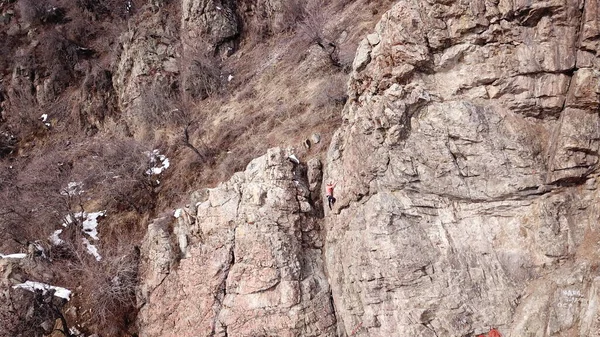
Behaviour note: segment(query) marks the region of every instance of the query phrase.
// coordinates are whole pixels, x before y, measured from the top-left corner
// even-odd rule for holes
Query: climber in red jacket
[[[488,333],[487,335],[481,334],[482,335],[477,335],[477,337],[502,337],[502,336],[498,330],[494,328],[492,328]]]
[[[489,337],[502,337],[502,336],[498,330],[494,328],[493,328],[489,331],[488,336]]]
[[[335,183],[331,182],[329,182],[326,186],[326,196],[328,201],[328,205],[330,209],[331,210],[336,201],[336,199],[334,196],[334,189],[336,185]]]

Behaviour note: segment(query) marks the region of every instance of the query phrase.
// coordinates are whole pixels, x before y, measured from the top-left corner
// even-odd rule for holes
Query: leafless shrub
[[[152,128],[161,127],[165,127],[169,122],[169,117],[172,112],[177,110],[180,104],[180,94],[178,90],[174,90],[167,85],[160,82],[156,81],[143,92],[140,97],[140,101],[141,101],[139,114],[141,118],[141,122]]]
[[[320,45],[326,44],[325,30],[326,18],[326,4],[321,0],[308,0],[305,5],[303,19],[298,25],[298,32],[303,35],[312,43]]]
[[[0,32],[0,54],[4,56],[0,60],[0,74],[8,74],[14,61],[13,57],[19,45],[20,37],[13,35],[9,35],[4,32]]]
[[[330,63],[336,67],[343,68],[344,64],[340,60],[340,53],[339,46],[335,43],[335,39],[331,38],[326,30],[326,24],[330,16],[332,16],[333,10],[324,0],[310,0],[306,2],[303,19],[298,25],[298,34],[305,39],[308,44],[315,44],[327,53]]]
[[[12,84],[8,89],[5,105],[6,111],[6,119],[4,125],[4,132],[9,132],[20,140],[36,134],[43,130],[43,123],[38,119],[42,114],[36,99],[31,89],[32,84],[26,76],[30,74],[23,74],[14,79]]]
[[[221,69],[218,60],[212,55],[189,47],[185,51],[184,55],[180,59],[181,79],[181,94],[185,97],[195,100],[198,99],[202,100],[219,93],[222,89],[224,80],[221,75]]]
[[[112,331],[114,335],[126,327],[127,321],[131,319],[128,315],[135,311],[136,301],[135,293],[137,285],[139,258],[139,253],[136,249],[119,247],[113,248],[104,245],[102,251],[102,259],[99,261],[82,249],[82,245],[75,242],[71,247],[74,256],[69,264],[63,272],[68,273],[69,282],[78,289],[78,297],[82,298],[83,311],[89,312],[89,317],[85,317],[92,323],[97,324],[100,329],[105,332]]]
[[[52,1],[46,0],[19,0],[19,9],[22,19],[27,23],[31,25],[54,23],[60,23],[64,21],[66,13],[65,9],[58,6]]]
[[[52,93],[56,96],[65,89],[76,75],[74,68],[79,58],[79,46],[66,38],[58,32],[52,30],[43,34],[40,40],[40,44],[36,47],[36,58],[39,62],[37,67],[44,71],[51,81],[53,91]]]
[[[111,210],[120,211],[132,209],[139,213],[144,213],[154,208],[156,195],[156,180],[145,172],[149,169],[149,160],[146,148],[131,140],[118,140],[99,139],[98,141],[69,151],[54,150],[39,156],[25,164],[14,164],[13,168],[3,171],[0,176],[0,225],[10,231],[10,236],[22,243],[48,238],[55,228],[66,221],[67,215],[76,220],[74,213],[89,211],[86,207],[89,197],[93,195],[99,204]],[[85,192],[81,193],[71,187],[80,184]]]
[[[141,97],[143,104],[142,112],[144,117],[144,122],[153,127],[160,125],[164,127],[173,127],[178,130],[177,145],[181,145],[193,151],[201,162],[207,162],[211,160],[213,151],[203,140],[203,134],[204,116],[198,112],[198,108],[193,102],[194,98],[189,96],[186,92],[175,92],[171,87],[165,88],[156,82],[149,91],[148,89]]]
[[[45,156],[37,156],[28,163],[13,163],[6,173],[6,183],[0,186],[0,222],[19,229],[16,239],[22,242],[32,241],[48,237],[54,227],[62,222],[64,215],[69,213],[72,205],[60,194],[61,189],[68,184],[71,165],[63,152],[51,151]]]
[[[202,118],[196,114],[195,115],[193,106],[189,105],[187,106],[172,112],[172,117],[177,126],[183,130],[179,140],[182,145],[191,150],[197,155],[198,159],[205,163],[212,163],[213,157],[215,151],[207,145],[206,141],[204,141],[202,136],[204,130],[202,129],[203,123]]]
[[[74,164],[72,177],[73,181],[82,182],[86,189],[89,189],[99,196],[100,204],[109,209],[120,211],[132,209],[140,214],[153,209],[157,183],[147,172],[150,167],[148,154],[151,149],[144,146],[132,139],[115,139],[99,138],[82,147]]]
[[[284,26],[280,28],[284,30],[291,30],[295,28],[297,24],[303,20],[306,14],[305,2],[300,0],[288,0],[282,2],[282,22]]]

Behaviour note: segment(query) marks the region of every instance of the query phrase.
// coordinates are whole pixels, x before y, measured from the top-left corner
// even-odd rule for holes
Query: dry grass
[[[270,38],[245,35],[238,51],[231,57],[221,63],[222,77],[233,75],[233,81],[224,83],[220,92],[195,103],[193,113],[203,117],[199,130],[191,135],[190,139],[201,142],[214,150],[212,162],[198,160],[192,151],[172,143],[178,138],[178,129],[173,129],[170,136],[161,138],[163,143],[171,143],[168,147],[173,166],[164,178],[157,208],[176,207],[186,202],[190,190],[217,184],[229,178],[234,172],[243,170],[250,160],[265,153],[269,147],[293,147],[306,159],[316,156],[323,156],[333,133],[341,123],[341,111],[346,98],[345,88],[348,77],[347,70],[359,41],[374,25],[379,18],[372,9],[380,10],[392,2],[372,3],[368,1],[338,1],[326,3],[314,0],[293,15],[299,26],[289,26],[284,32]],[[335,57],[337,65],[330,60],[330,50],[319,47],[316,39],[308,39],[305,30],[311,26],[312,32],[322,37],[320,41],[330,41],[336,45]],[[314,133],[320,134],[323,141],[307,150],[302,143]],[[299,5],[295,1],[289,3],[290,8]]]

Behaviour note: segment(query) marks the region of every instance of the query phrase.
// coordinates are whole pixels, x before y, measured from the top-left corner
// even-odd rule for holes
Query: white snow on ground
[[[54,231],[52,235],[49,238],[51,242],[55,245],[60,245],[64,243],[64,240],[60,239],[59,235],[61,234],[63,230],[61,229]]]
[[[83,183],[81,182],[69,182],[66,188],[63,188],[60,192],[61,195],[68,196],[73,196],[80,195],[84,193],[83,187]]]
[[[234,76],[230,74],[228,77],[227,81],[230,82],[233,80]]]
[[[170,166],[169,159],[165,156],[160,154],[159,150],[156,149],[151,152],[148,152],[147,154],[153,167],[147,170],[146,173],[148,175],[159,175]]]
[[[297,164],[301,163],[300,162],[298,158],[293,154],[288,157],[292,162],[293,162]]]
[[[97,247],[90,243],[88,239],[84,238],[82,240],[84,246],[85,244],[89,254],[93,255],[96,259],[98,261],[100,261],[102,258],[98,251]]]
[[[9,255],[0,254],[0,258],[5,259],[11,258],[16,259],[21,259],[26,257],[28,255],[24,253],[17,253],[15,254],[7,254]]]
[[[45,250],[43,246],[39,243],[39,240],[35,242],[33,242],[33,245],[37,251],[41,253],[40,255],[44,258],[47,258],[47,255],[45,254]]]
[[[73,214],[74,218],[82,220],[82,231],[86,234],[93,240],[99,240],[97,227],[98,225],[98,218],[105,216],[106,212],[105,210],[103,211],[87,213],[85,212],[80,212]],[[98,251],[97,247],[91,243],[86,237],[82,239],[84,245],[86,245],[87,251],[96,258],[99,262],[102,258]],[[59,237],[63,230],[59,229],[54,232],[49,238],[52,243],[56,245],[59,245],[65,242]],[[65,220],[62,225],[66,227],[74,221],[71,215],[67,215]]]
[[[42,114],[40,118],[42,122],[46,122],[48,117],[48,115],[46,114]]]
[[[55,290],[54,296],[66,299],[66,300],[70,300],[71,291],[65,288],[59,287],[37,282],[31,281],[27,281],[24,283],[18,284],[12,287],[15,289],[20,288],[25,289],[30,291],[41,290],[45,293],[51,289]]]
[[[181,209],[176,209],[174,213],[174,217],[177,218],[179,218],[182,214],[183,210]]]
[[[76,336],[82,336],[83,334],[75,327],[71,327],[69,330],[70,334]]]
[[[98,211],[100,212],[84,213],[84,215],[86,218],[83,222],[83,231],[95,240],[99,240],[97,234],[98,236],[97,225],[98,225],[97,221],[98,217],[102,217],[105,216],[106,211]]]
[[[100,211],[98,212],[87,213],[85,212],[79,212],[74,214],[74,217],[83,220],[83,226],[82,230],[91,237],[95,240],[98,240],[97,233],[98,235],[97,228],[97,219],[106,215],[106,211]],[[71,215],[67,215],[65,220],[62,225],[66,227],[74,221]]]

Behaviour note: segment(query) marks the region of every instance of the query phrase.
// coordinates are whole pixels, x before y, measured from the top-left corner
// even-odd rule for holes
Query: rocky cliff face
[[[324,171],[324,179],[337,181],[335,209],[321,218],[320,193],[320,166],[315,160],[307,166],[290,163],[284,150],[276,149],[250,163],[246,169],[215,189],[196,192],[173,226],[171,218],[151,223],[143,252],[149,262],[144,267],[145,282],[139,295],[145,302],[138,321],[143,336],[474,336],[495,326],[506,336],[597,336],[600,328],[598,253],[599,228],[598,155],[600,140],[599,1],[424,1],[406,0],[384,14],[375,31],[361,43],[354,62],[348,102],[343,111],[344,123],[332,141]]]
[[[355,326],[363,324],[358,336],[470,336],[498,325],[505,336],[596,336],[598,332],[598,302],[597,239],[599,214],[597,185],[598,151],[600,138],[598,44],[598,1],[495,1],[402,1],[383,17],[374,34],[368,36],[359,49],[350,86],[351,101],[344,110],[345,121],[330,147],[325,177],[338,181],[339,193],[337,209],[326,217],[326,264],[342,335],[349,335]]]
[[[244,172],[237,173],[232,179],[216,188],[195,192],[187,208],[177,211],[177,220],[173,232],[177,240],[170,241],[168,221],[156,221],[150,225],[144,251],[150,260],[143,273],[147,282],[140,293],[144,300],[139,323],[142,336],[334,336],[336,323],[327,280],[324,273],[318,221],[319,206],[312,203],[311,190],[318,190],[320,185],[308,183],[320,174],[320,165],[296,165],[282,149],[272,149],[264,156],[253,160]]]

